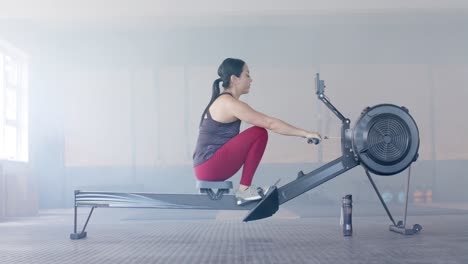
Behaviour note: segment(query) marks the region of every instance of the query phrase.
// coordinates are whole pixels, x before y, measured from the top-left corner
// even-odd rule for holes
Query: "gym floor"
[[[73,209],[66,209],[41,211],[38,217],[6,219],[0,222],[0,263],[144,263],[359,263],[468,263],[468,206],[464,204],[452,204],[410,205],[408,223],[422,225],[423,230],[416,235],[406,236],[388,231],[389,219],[377,205],[367,206],[355,206],[353,213],[353,236],[344,238],[339,226],[339,207],[326,205],[322,207],[286,204],[271,218],[245,223],[241,222],[246,211],[215,211],[99,208],[95,210],[87,228],[88,237],[81,240],[69,240],[73,225]],[[83,224],[89,208],[79,208],[79,226]],[[400,220],[400,216],[395,216],[395,220]]]

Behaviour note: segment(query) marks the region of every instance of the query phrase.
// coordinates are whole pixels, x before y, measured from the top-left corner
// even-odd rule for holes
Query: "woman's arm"
[[[265,128],[279,134],[291,136],[296,136],[306,138],[316,138],[320,140],[322,139],[319,133],[307,131],[293,126],[279,119],[269,116],[257,111],[252,108],[247,104],[234,98],[230,98],[227,103],[227,109],[237,118],[243,121],[253,125]]]

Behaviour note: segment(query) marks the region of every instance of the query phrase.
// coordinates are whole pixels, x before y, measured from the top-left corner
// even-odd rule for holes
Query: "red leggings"
[[[208,181],[224,181],[234,175],[243,165],[243,169],[240,184],[250,186],[255,172],[260,162],[267,144],[268,136],[266,129],[255,126],[246,130],[234,137],[217,150],[211,158],[194,168],[196,176],[199,180]]]

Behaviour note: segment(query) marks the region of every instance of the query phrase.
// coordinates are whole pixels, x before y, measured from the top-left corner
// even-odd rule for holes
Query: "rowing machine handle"
[[[320,140],[317,138],[308,138],[307,141],[308,144],[311,144],[312,143],[316,145],[320,143]]]

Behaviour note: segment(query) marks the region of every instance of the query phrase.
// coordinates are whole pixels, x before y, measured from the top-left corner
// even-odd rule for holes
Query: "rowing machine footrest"
[[[276,213],[279,207],[279,203],[278,190],[276,186],[271,186],[268,191],[262,199],[247,215],[244,219],[243,221],[246,222],[265,218],[269,217]]]

